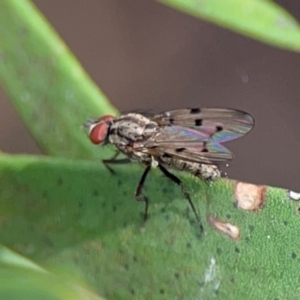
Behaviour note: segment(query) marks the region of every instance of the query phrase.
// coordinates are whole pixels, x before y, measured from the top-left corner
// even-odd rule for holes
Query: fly
[[[142,164],[145,168],[135,192],[135,198],[139,201],[145,201],[144,222],[148,217],[149,200],[143,193],[144,184],[151,168],[156,167],[168,178],[181,187],[182,192],[189,204],[203,233],[203,227],[199,216],[188,192],[180,179],[169,171],[168,168],[187,172],[206,181],[214,181],[222,176],[218,166],[233,159],[233,155],[222,143],[241,137],[250,131],[254,125],[254,120],[248,113],[234,109],[212,108],[194,108],[192,109],[181,109],[164,112],[157,114],[132,113],[122,114],[118,117],[110,115],[105,115],[96,120],[90,120],[85,126],[89,131],[89,138],[91,142],[98,145],[113,144],[117,149],[116,155],[110,159],[103,161],[108,169],[113,172],[109,164],[116,164],[125,163],[130,161]],[[124,154],[127,158],[117,158],[120,153]]]

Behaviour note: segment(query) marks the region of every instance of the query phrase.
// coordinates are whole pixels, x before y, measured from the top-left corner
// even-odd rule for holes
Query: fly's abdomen
[[[209,164],[207,164],[197,163],[170,157],[163,157],[162,159],[161,157],[161,162],[165,165],[177,170],[184,171],[189,173],[206,181],[214,181],[220,178],[221,177],[221,173],[217,166]]]

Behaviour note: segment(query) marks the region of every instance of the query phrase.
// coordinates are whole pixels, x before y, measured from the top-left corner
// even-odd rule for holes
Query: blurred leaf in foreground
[[[70,158],[99,158],[99,153],[108,153],[108,149],[98,149],[87,142],[85,134],[81,127],[88,117],[96,118],[103,114],[111,113],[115,115],[116,111],[99,89],[91,80],[76,60],[64,43],[31,2],[24,0],[2,0],[0,14],[0,35],[1,39],[0,48],[0,81],[6,93],[37,143],[46,153],[57,156],[64,156]]]
[[[57,299],[66,300],[80,300],[84,299],[89,300],[101,300],[101,298],[78,283],[74,278],[62,276],[48,272],[24,257],[0,245],[0,299],[11,300],[19,299],[26,300],[38,299],[41,300],[59,300]]]
[[[157,1],[198,18],[206,20],[260,41],[280,48],[300,52],[300,27],[298,23],[290,14],[277,4],[271,1],[247,0],[185,0],[157,0]]]

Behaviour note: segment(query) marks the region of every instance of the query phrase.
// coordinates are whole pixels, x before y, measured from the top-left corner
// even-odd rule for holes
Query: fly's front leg
[[[136,190],[135,195],[137,201],[141,201],[145,202],[144,223],[145,223],[148,217],[148,212],[149,200],[143,193],[142,194],[145,181],[148,174],[151,169],[151,164],[149,164],[146,168],[139,182],[138,186]]]
[[[201,234],[204,232],[203,226],[199,215],[198,214],[195,207],[189,194],[186,190],[181,180],[171,173],[164,167],[160,164],[159,163],[158,167],[167,178],[168,178],[181,187],[182,192],[185,198],[186,198],[190,205],[194,214],[199,225],[200,230]]]
[[[116,172],[108,165],[111,164],[123,164],[128,163],[131,161],[127,158],[117,159],[121,152],[120,151],[116,151],[116,152],[112,158],[103,160],[102,161],[107,169],[108,169],[111,174],[116,174]]]

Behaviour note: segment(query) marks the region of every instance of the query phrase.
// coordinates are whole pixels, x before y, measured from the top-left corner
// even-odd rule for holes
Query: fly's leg
[[[200,232],[203,233],[204,231],[202,223],[189,194],[186,190],[181,180],[177,177],[171,173],[164,167],[160,164],[159,163],[158,167],[167,178],[168,178],[181,187],[182,193],[189,203],[195,216],[200,228]]]
[[[103,160],[102,161],[107,169],[108,169],[111,174],[115,175],[117,173],[108,165],[111,164],[123,164],[128,163],[131,161],[127,158],[117,159],[120,153],[120,151],[116,151],[116,152],[112,158]]]
[[[141,201],[145,202],[144,223],[145,223],[148,218],[148,215],[149,199],[142,193],[145,181],[148,174],[151,169],[151,164],[147,166],[140,180],[137,188],[135,193],[135,197],[137,201]]]

